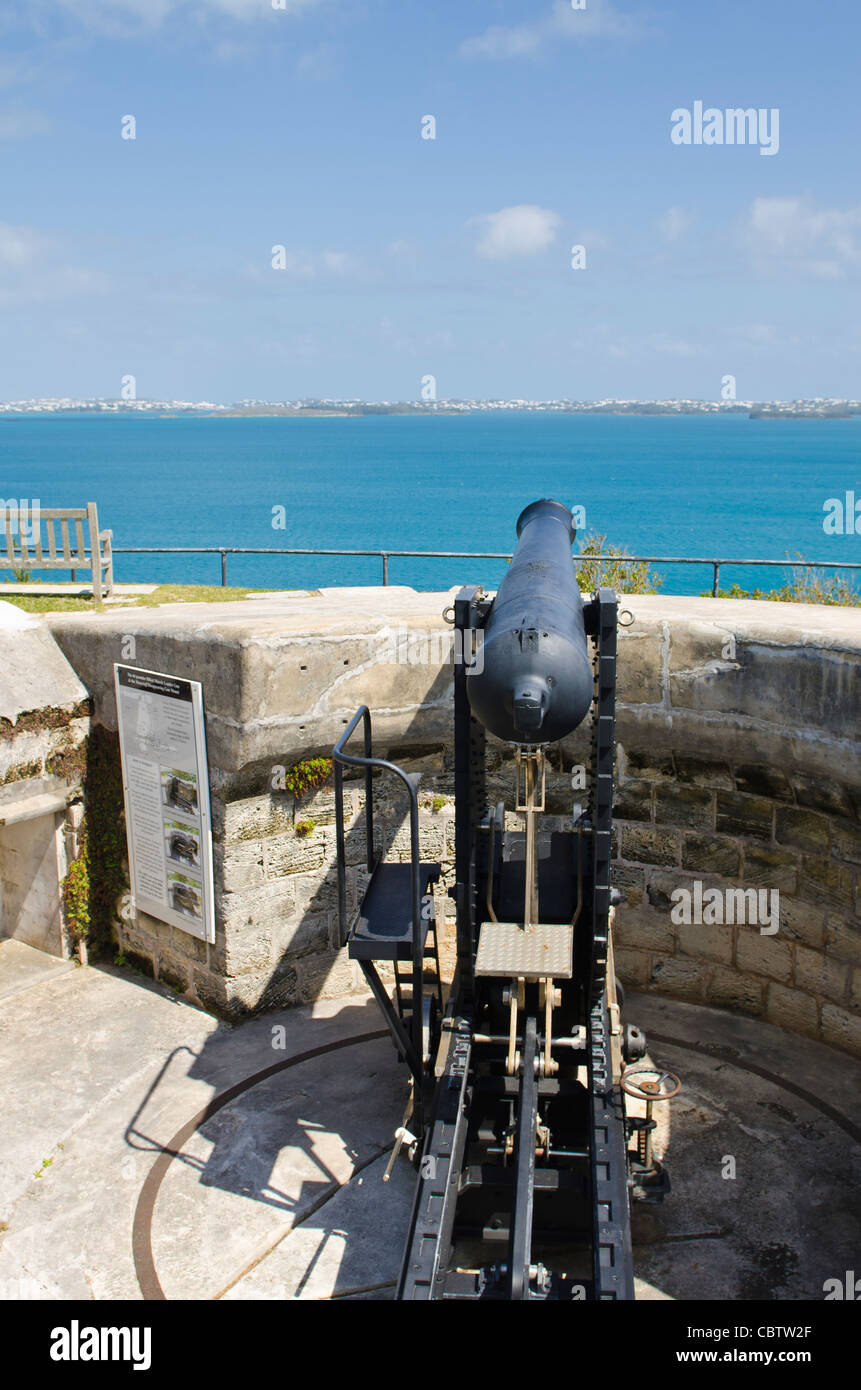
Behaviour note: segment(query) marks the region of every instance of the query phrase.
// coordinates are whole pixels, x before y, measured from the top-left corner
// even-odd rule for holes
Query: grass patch
[[[118,604],[98,604],[91,595],[65,595],[61,596],[5,593],[0,585],[0,598],[31,613],[64,612],[103,612],[130,608],[157,607],[170,603],[188,603],[240,601],[270,590],[258,590],[245,587],[223,587],[219,585],[191,585],[165,584],[157,587],[152,593],[138,596]]]
[[[156,607],[166,603],[239,601],[252,597],[261,592],[270,592],[266,590],[251,589],[247,587],[223,587],[219,585],[161,585],[151,594],[142,596],[136,600],[134,606],[143,607]]]

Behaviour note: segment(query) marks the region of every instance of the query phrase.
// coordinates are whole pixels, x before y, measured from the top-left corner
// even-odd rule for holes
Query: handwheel
[[[622,1078],[621,1085],[624,1092],[637,1099],[654,1102],[671,1100],[679,1094],[682,1088],[682,1083],[674,1073],[651,1067],[626,1068]],[[652,1077],[655,1081],[645,1081],[646,1085],[655,1089],[644,1090],[638,1079]],[[668,1083],[664,1090],[664,1082]]]

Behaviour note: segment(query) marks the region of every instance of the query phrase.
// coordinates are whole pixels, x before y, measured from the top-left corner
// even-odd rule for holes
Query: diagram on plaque
[[[118,664],[114,667],[122,763],[131,888],[136,909],[171,924],[203,940],[214,942],[214,911],[211,822],[202,687],[198,682]]]

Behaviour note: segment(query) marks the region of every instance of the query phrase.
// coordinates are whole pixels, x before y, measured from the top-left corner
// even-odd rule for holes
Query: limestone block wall
[[[616,972],[633,985],[745,1011],[861,1054],[861,774],[858,677],[861,633],[857,610],[639,595],[623,601],[634,621],[620,633],[615,881],[628,897],[616,916]],[[452,668],[440,655],[447,630],[440,616],[451,596],[392,589],[326,591],[225,604],[87,615],[54,615],[49,621],[58,641],[94,695],[97,719],[114,729],[112,663],[127,658],[130,636],[138,665],[203,680],[214,814],[217,938],[213,947],[145,917],[116,925],[121,946],[181,990],[228,1015],[348,992],[361,984],[344,952],[337,952],[334,805],[330,786],[298,802],[273,786],[273,771],[328,752],[360,702],[372,708],[378,753],[421,773],[421,855],[444,863],[437,907],[451,955],[454,822],[451,723]],[[709,887],[778,890],[778,931],[763,936],[757,925],[674,923],[674,892]],[[585,729],[551,751],[547,829],[571,823],[571,769],[588,760],[589,731]],[[407,801],[381,779],[375,798],[378,840],[392,857],[408,857]],[[353,906],[364,882],[364,783],[348,782],[348,898]],[[489,740],[489,793],[512,804],[513,769],[506,747]]]
[[[80,824],[90,705],[88,693],[48,631],[37,620],[11,604],[0,602],[0,879],[0,936],[11,936],[53,954],[68,955],[70,947],[61,914],[61,885],[77,847],[77,830]]]

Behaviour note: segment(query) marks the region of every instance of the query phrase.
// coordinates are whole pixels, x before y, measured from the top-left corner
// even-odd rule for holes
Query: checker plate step
[[[573,927],[569,924],[538,923],[526,928],[515,922],[484,922],[481,929],[475,968],[476,975],[511,978],[517,976],[533,979],[551,977],[564,979],[571,978],[573,963]]]

